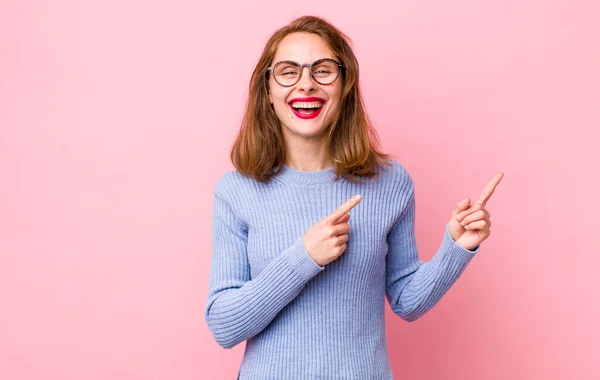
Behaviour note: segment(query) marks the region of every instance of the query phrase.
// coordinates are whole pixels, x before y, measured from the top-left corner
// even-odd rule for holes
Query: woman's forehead
[[[322,58],[335,58],[331,50],[323,39],[318,35],[310,33],[293,33],[288,35],[280,42],[274,58],[274,62],[285,60],[295,61],[301,63],[311,63]]]

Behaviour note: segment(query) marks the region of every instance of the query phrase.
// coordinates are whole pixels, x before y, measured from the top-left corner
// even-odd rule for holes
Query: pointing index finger
[[[478,202],[485,206],[488,200],[489,200],[495,189],[500,182],[503,177],[503,173],[501,172],[500,172],[490,181],[481,194],[480,198]]]
[[[348,200],[332,213],[324,219],[329,222],[335,222],[357,205],[362,199],[362,195],[356,195]]]

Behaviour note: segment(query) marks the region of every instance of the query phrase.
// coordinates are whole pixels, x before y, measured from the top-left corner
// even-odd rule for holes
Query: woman
[[[429,263],[419,260],[414,237],[415,201],[413,179],[402,165],[376,149],[377,138],[367,119],[359,90],[357,61],[344,34],[323,19],[303,16],[279,30],[268,41],[251,78],[249,99],[242,127],[230,155],[237,170],[226,172],[215,186],[212,232],[213,239],[208,298],[205,317],[213,336],[222,347],[230,348],[247,341],[238,379],[392,379],[384,327],[384,297],[388,300],[394,313],[407,321],[414,321],[432,308],[458,278],[490,233],[489,213],[484,206],[503,175],[499,173],[474,205],[468,198],[458,204],[443,234],[440,248]]]

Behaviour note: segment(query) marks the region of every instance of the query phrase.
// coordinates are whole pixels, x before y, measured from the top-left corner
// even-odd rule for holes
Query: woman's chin
[[[326,128],[322,126],[322,123],[312,123],[309,125],[303,121],[304,122],[298,123],[293,123],[292,127],[287,127],[288,131],[292,134],[298,136],[307,137],[307,138],[320,136],[326,132]]]

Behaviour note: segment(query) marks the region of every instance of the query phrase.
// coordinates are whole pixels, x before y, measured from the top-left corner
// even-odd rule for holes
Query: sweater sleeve
[[[262,331],[287,304],[297,296],[309,280],[324,269],[311,258],[306,250],[301,236],[269,263],[256,277],[251,279],[247,251],[247,226],[239,219],[231,205],[224,197],[215,190],[214,195],[212,226],[212,252],[209,277],[208,296],[205,312],[205,320],[215,340],[224,348],[231,348]]]
[[[462,273],[470,261],[479,250],[479,245],[472,252],[455,243],[448,231],[447,226],[439,249],[429,262],[424,262],[419,259],[415,239],[415,201],[414,188],[411,184],[405,208],[387,236],[388,250],[386,261],[387,270],[386,275],[386,296],[394,313],[406,321],[411,322],[421,317],[434,306],[449,289]]]

